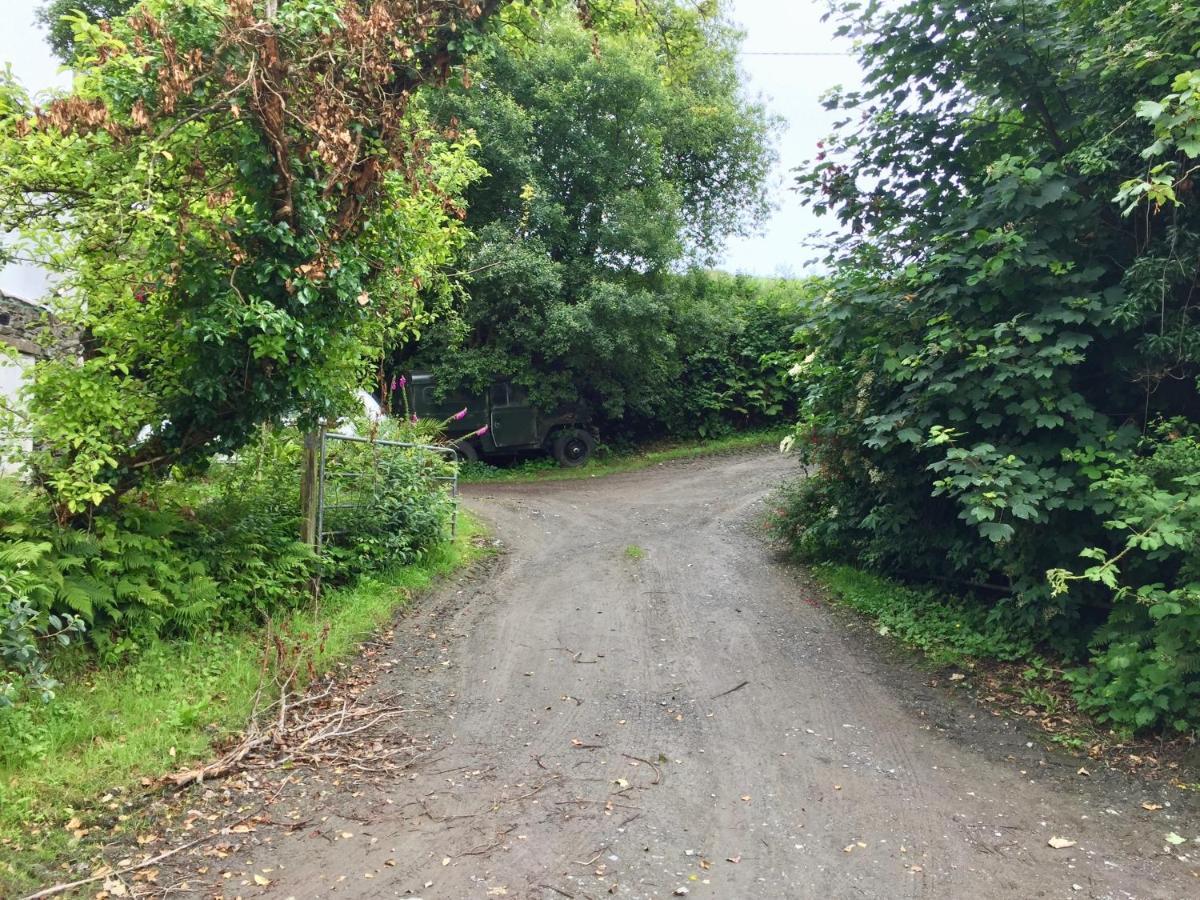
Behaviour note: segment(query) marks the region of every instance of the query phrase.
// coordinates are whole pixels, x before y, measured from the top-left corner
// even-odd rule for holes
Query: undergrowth
[[[202,632],[186,640],[155,640],[130,659],[110,665],[94,664],[80,656],[55,660],[63,683],[53,704],[23,704],[0,715],[0,896],[14,896],[23,888],[52,879],[57,861],[86,857],[92,842],[109,839],[136,821],[137,799],[150,782],[195,760],[209,758],[215,747],[245,726],[259,681],[267,626]],[[312,661],[311,675],[328,671],[438,577],[466,565],[483,553],[474,539],[480,528],[474,520],[461,516],[457,540],[434,547],[417,562],[364,577],[353,585],[327,592],[316,612],[310,606],[283,613],[270,626],[284,634]]]
[[[1034,637],[1013,623],[1012,610],[1003,604],[986,607],[931,589],[904,586],[888,579],[845,565],[822,565],[813,570],[840,602],[876,621],[879,634],[893,636],[908,646],[924,652],[932,664],[948,666],[972,659],[987,658],[1010,662],[1033,658],[1036,648]]]

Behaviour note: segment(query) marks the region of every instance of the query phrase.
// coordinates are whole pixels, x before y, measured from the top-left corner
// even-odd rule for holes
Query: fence
[[[415,452],[428,454],[450,464],[426,467],[422,476],[427,481],[430,490],[448,490],[452,500],[451,539],[456,536],[458,511],[458,472],[455,451],[450,447],[369,438],[333,432],[322,432],[319,439],[317,474],[315,538],[318,550],[339,532],[339,524],[357,511],[364,511],[380,498],[381,475],[379,462],[382,454]],[[369,459],[349,453],[351,468],[343,467],[336,451],[331,449],[340,443],[366,445],[372,450]]]

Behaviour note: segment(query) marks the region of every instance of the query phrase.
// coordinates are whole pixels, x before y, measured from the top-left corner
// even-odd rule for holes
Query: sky
[[[794,180],[793,169],[816,154],[816,143],[830,132],[835,115],[823,108],[819,99],[830,88],[839,84],[849,88],[861,83],[859,64],[848,54],[849,42],[835,37],[833,24],[820,22],[827,5],[823,0],[731,0],[730,16],[746,33],[741,64],[746,76],[745,90],[749,96],[760,98],[771,112],[785,119],[777,144],[779,159],[773,174],[772,198],[777,207],[761,234],[732,240],[720,267],[730,271],[758,275],[798,276],[813,268],[817,252],[804,247],[805,239],[819,231],[828,231],[832,225],[804,208],[790,187]]]
[[[779,161],[772,174],[771,199],[776,208],[759,234],[731,240],[720,266],[728,271],[759,275],[800,276],[813,267],[815,252],[804,247],[805,238],[828,226],[802,207],[796,194],[790,190],[791,170],[814,154],[816,143],[830,130],[833,116],[821,107],[820,96],[833,85],[857,85],[860,73],[845,44],[834,38],[832,26],[820,21],[826,5],[824,0],[732,0],[727,4],[731,18],[747,32],[741,59],[747,96],[761,99],[769,110],[785,120],[777,144]],[[69,79],[49,52],[42,30],[35,24],[35,12],[42,0],[0,0],[6,22],[0,30],[0,66],[8,62],[23,85],[33,93],[69,85]],[[0,271],[0,290],[33,299],[45,292],[45,280],[37,270],[12,265]]]

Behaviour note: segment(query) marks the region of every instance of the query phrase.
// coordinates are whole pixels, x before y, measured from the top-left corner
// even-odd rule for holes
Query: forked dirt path
[[[442,589],[398,625],[380,692],[403,692],[420,711],[399,726],[418,733],[436,750],[399,779],[380,785],[343,770],[319,773],[275,803],[273,817],[309,823],[290,831],[262,828],[226,861],[225,895],[286,897],[557,898],[903,898],[1200,898],[1200,845],[1166,848],[1164,833],[1192,834],[1197,818],[1178,801],[1154,814],[1140,808],[1154,791],[1113,776],[1077,777],[1078,761],[1048,757],[1011,724],[925,685],[928,677],[883,652],[866,629],[849,630],[796,571],[776,562],[754,525],[764,501],[796,464],[764,453],[664,466],[623,476],[549,484],[471,488],[468,505],[488,520],[507,551],[485,575]],[[1077,842],[1064,850],[1047,846],[1051,836]]]

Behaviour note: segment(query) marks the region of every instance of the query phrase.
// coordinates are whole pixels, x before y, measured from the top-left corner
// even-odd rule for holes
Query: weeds
[[[106,820],[130,817],[120,828],[135,827],[138,786],[212,757],[214,749],[245,728],[259,689],[265,628],[210,632],[187,640],[153,643],[128,662],[76,673],[63,684],[53,705],[26,705],[0,716],[0,896],[18,895],[21,887],[46,879],[53,861],[84,856],[87,843],[95,837],[112,838],[111,830],[64,829],[69,819]],[[300,681],[321,674],[355,650],[359,643],[438,577],[469,563],[483,552],[473,541],[479,527],[464,515],[457,542],[434,548],[418,563],[362,579],[353,586],[329,592],[323,600],[323,612],[295,611],[277,620],[276,627],[305,659]]]

